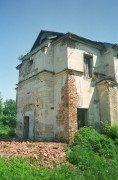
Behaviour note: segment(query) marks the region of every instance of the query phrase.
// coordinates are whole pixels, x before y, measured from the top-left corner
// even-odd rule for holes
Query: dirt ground
[[[0,138],[0,157],[7,157],[12,156],[17,157],[22,156],[29,157],[33,157],[36,159],[41,159],[42,163],[39,164],[39,166],[43,166],[43,164],[47,164],[47,166],[51,168],[53,163],[54,164],[58,165],[62,162],[65,162],[66,160],[65,148],[67,147],[67,144],[63,143],[49,142],[37,142],[25,141],[21,141],[17,139],[13,138],[4,138],[6,139]]]

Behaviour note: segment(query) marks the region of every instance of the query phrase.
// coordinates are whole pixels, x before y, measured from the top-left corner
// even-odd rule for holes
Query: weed
[[[27,147],[31,148],[35,146],[34,145],[30,143],[31,144],[27,144]]]
[[[3,148],[7,148],[8,146],[5,144],[2,145]]]

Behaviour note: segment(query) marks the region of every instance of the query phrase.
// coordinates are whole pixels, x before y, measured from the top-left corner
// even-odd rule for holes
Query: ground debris
[[[51,164],[56,164],[58,165],[63,162],[66,161],[66,155],[64,151],[64,150],[67,145],[68,144],[63,143],[49,142],[38,142],[24,141],[20,141],[13,139],[13,142],[11,138],[10,140],[6,141],[8,140],[3,141],[5,140],[0,141],[0,157],[7,157],[11,156],[18,157],[22,156],[29,157],[33,157],[37,159],[39,158],[45,163],[50,167],[48,168],[52,168],[54,166]],[[39,164],[39,168],[40,167],[43,165]]]

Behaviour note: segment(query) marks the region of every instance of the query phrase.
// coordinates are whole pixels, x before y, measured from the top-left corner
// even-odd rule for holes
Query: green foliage
[[[118,139],[118,124],[113,124],[115,125],[105,125],[103,129],[103,133],[104,133],[109,137],[113,139]]]
[[[3,112],[3,104],[1,96],[1,92],[0,95],[0,119],[1,119]]]
[[[16,116],[6,115],[7,116],[2,116],[1,121],[4,126],[8,126],[12,128],[15,128],[16,126]]]
[[[117,148],[112,140],[104,135],[103,135],[99,133],[94,129],[90,127],[83,127],[85,128],[81,128],[75,135],[74,141],[73,145],[75,146],[76,145],[80,145],[89,149],[95,152],[96,153],[97,153],[101,156],[103,156],[107,158],[112,158],[116,156],[117,152]]]
[[[7,145],[5,144],[2,145],[3,148],[7,148]]]
[[[3,135],[13,136],[15,135],[16,119],[16,102],[14,100],[10,99],[8,100],[5,101],[7,102],[2,103],[2,100],[1,102],[2,106],[1,104],[2,109],[1,107],[1,113],[2,111],[0,118],[0,135],[4,136]]]
[[[93,179],[97,180],[102,179],[112,180],[113,179],[117,179],[118,175],[118,161],[116,159],[112,160],[109,160],[99,156],[100,155],[96,154],[91,150],[85,147],[79,146],[81,145],[77,145],[73,147],[69,150],[67,159],[68,157],[69,162],[77,166],[81,171],[81,176],[86,179]]]
[[[117,179],[118,175],[118,152],[117,147],[115,143],[115,141],[104,135],[100,134],[96,131],[90,127],[83,127],[85,128],[81,128],[76,134],[74,140],[74,142],[70,148],[68,148],[67,154],[67,158],[69,162],[77,166],[81,172],[81,177],[85,179],[97,180],[102,179],[112,180],[113,179]]]
[[[0,124],[0,136],[15,136],[15,128],[12,128],[8,126],[4,126],[3,124]]]
[[[77,180],[79,179],[78,174],[78,172],[76,168],[75,168],[71,165],[64,165],[66,164],[61,165],[58,169],[57,167],[51,170],[46,168],[37,168],[33,166],[34,165],[28,163],[26,158],[1,158],[0,161],[0,179],[11,180],[31,180],[58,180],[69,180],[69,179],[73,180]]]
[[[16,102],[14,100],[10,99],[8,101],[7,99],[4,103],[3,114],[5,116],[9,116],[7,115],[12,116],[16,116]]]

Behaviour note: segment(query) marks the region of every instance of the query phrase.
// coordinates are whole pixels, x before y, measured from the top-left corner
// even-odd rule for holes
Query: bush
[[[16,127],[16,117],[15,116],[5,115],[7,116],[2,116],[1,121],[1,122],[4,126],[8,126],[14,128]]]
[[[81,176],[85,178],[86,179],[97,179],[95,180],[104,179],[110,180],[113,179],[117,179],[118,175],[117,166],[118,168],[118,162],[115,160],[106,160],[105,158],[101,157],[97,154],[96,154],[91,150],[85,147],[79,146],[81,145],[77,145],[72,147],[71,148],[67,153],[67,158],[69,161],[71,163],[77,166],[81,171]]]
[[[2,101],[0,98],[0,106],[1,104],[0,109],[1,107],[0,112],[0,134],[3,134],[7,132],[9,133],[4,135],[15,135],[14,133],[16,125],[16,103],[14,100],[10,99],[5,101],[7,102],[2,103]]]
[[[115,125],[105,125],[103,129],[103,133],[107,135],[109,137],[113,139],[118,139],[118,124],[113,124]]]
[[[16,133],[14,128],[11,128],[8,132],[8,136],[12,136],[10,137],[14,136],[12,137],[16,136]]]
[[[100,134],[94,129],[90,127],[84,127],[80,129],[75,135],[73,146],[78,145],[80,145],[89,149],[90,150],[95,151],[93,152],[100,154],[98,155],[103,156],[107,158],[111,158],[116,157],[117,151],[117,149],[113,141],[109,138],[104,135]]]
[[[16,135],[15,132],[15,128],[12,128],[8,126],[4,126],[3,124],[0,124],[0,136],[15,136]]]
[[[118,175],[118,169],[117,171],[118,165],[118,154],[117,147],[114,142],[116,142],[105,135],[98,133],[97,131],[90,127],[83,127],[85,128],[81,128],[75,135],[74,142],[71,147],[68,148],[67,153],[67,158],[69,162],[77,166],[81,172],[81,177],[85,179],[97,179],[95,180],[104,179],[110,180],[113,179],[117,179]]]

